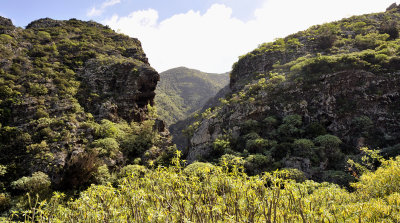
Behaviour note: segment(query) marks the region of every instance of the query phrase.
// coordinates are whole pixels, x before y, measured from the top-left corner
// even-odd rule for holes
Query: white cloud
[[[107,0],[109,1],[105,1],[102,5],[102,8],[104,8],[115,5],[121,2],[120,0]]]
[[[108,0],[104,2],[103,2],[100,7],[99,9],[95,7],[93,7],[89,10],[88,11],[86,15],[89,17],[99,16],[104,12],[106,8],[117,4],[121,2],[121,0]]]
[[[239,56],[252,50],[260,44],[307,28],[312,25],[337,20],[351,15],[384,11],[394,0],[338,0],[334,1],[328,0],[266,0],[263,6],[254,12],[255,18],[249,21],[242,21],[232,16],[232,9],[222,4],[214,4],[203,14],[192,10],[182,14],[178,14],[162,21],[158,21],[158,12],[152,9],[136,11],[127,16],[123,17],[116,15],[102,22],[128,35],[138,38],[141,42],[152,66],[161,71],[179,66],[185,66],[208,72],[227,72]]]
[[[101,15],[103,12],[102,10],[97,9],[95,7],[91,8],[87,13],[87,16],[92,17]]]

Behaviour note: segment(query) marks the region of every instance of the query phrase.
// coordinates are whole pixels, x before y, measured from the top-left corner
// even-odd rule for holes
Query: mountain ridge
[[[161,78],[156,90],[156,102],[159,116],[170,125],[178,121],[184,119],[194,112],[200,109],[208,99],[212,97],[221,89],[228,84],[228,77],[227,73],[221,74],[206,73],[198,70],[184,67],[176,67],[160,73],[160,78]]]

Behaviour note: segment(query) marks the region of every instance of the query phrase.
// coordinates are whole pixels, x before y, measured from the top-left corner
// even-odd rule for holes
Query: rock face
[[[15,28],[10,19],[0,18],[0,113],[0,165],[7,166],[6,182],[11,182],[38,171],[48,174],[54,186],[77,187],[83,184],[92,182],[99,165],[106,165],[110,171],[134,162],[146,162],[153,159],[163,160],[160,157],[171,144],[169,134],[163,122],[152,117],[148,109],[154,104],[155,90],[160,75],[150,66],[139,40],[115,32],[108,27],[94,22],[85,22],[74,19],[63,21],[46,18],[31,22],[26,29]]]
[[[88,61],[83,71],[78,74],[82,79],[82,84],[85,85],[85,89],[90,89],[90,92],[85,92],[89,95],[99,95],[92,101],[87,101],[83,99],[82,102],[87,110],[100,120],[105,118],[114,121],[119,121],[121,118],[127,121],[142,121],[146,119],[147,109],[147,105],[153,105],[153,100],[155,96],[154,92],[159,76],[157,72],[146,64],[143,63],[139,65],[127,62],[122,64],[99,64],[97,60]]]
[[[251,173],[255,173],[259,170],[273,170],[277,168],[297,168],[303,170],[308,177],[315,179],[330,179],[323,174],[332,174],[334,170],[344,173],[347,158],[360,154],[358,149],[365,146],[382,150],[382,154],[400,154],[396,146],[400,139],[400,82],[399,51],[392,53],[379,51],[380,47],[399,43],[399,16],[396,12],[397,6],[384,13],[359,16],[324,25],[312,27],[305,31],[297,33],[271,43],[262,44],[259,48],[243,56],[234,64],[230,82],[231,92],[223,104],[212,109],[211,114],[205,114],[195,127],[191,139],[187,159],[190,163],[196,160],[208,160],[217,161],[224,154],[240,156],[254,169],[247,169]],[[374,42],[377,38],[381,38],[382,42]],[[355,28],[356,24],[361,25],[361,29]]]
[[[400,11],[400,5],[398,5],[395,3],[393,3],[393,4],[389,6],[386,10],[387,12],[392,10],[396,11]]]
[[[204,155],[210,153],[212,143],[223,134],[223,129],[229,129],[232,135],[239,135],[242,123],[250,119],[259,120],[272,115],[284,117],[290,114],[298,114],[302,116],[305,123],[323,123],[331,133],[340,137],[349,145],[361,147],[369,144],[358,145],[359,133],[354,127],[354,117],[368,116],[373,122],[380,140],[390,144],[396,143],[396,140],[400,139],[400,114],[397,108],[400,108],[400,72],[383,75],[378,75],[362,70],[354,71],[344,71],[330,74],[322,75],[319,80],[310,86],[305,86],[300,83],[287,82],[274,91],[269,93],[263,92],[256,102],[235,104],[222,107],[218,113],[222,116],[204,120],[198,128],[191,139],[191,149],[187,159],[191,162]]]

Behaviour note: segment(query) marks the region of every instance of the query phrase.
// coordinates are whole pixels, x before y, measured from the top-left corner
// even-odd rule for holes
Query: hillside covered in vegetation
[[[234,64],[230,79],[231,94],[221,101],[221,105],[207,110],[185,130],[190,137],[190,145],[187,157],[188,162],[199,161],[219,162],[220,157],[242,157],[248,174],[255,174],[285,168],[295,168],[304,172],[309,179],[334,182],[345,185],[355,180],[356,172],[351,173],[347,159],[359,160],[361,154],[360,147],[378,148],[383,156],[392,157],[400,154],[400,40],[399,36],[400,22],[400,7],[394,5],[385,12],[351,17],[336,22],[318,25],[270,43],[261,44],[257,49],[243,56]]]
[[[165,121],[169,125],[173,124],[188,117],[194,112],[202,108],[207,101],[216,95],[218,91],[229,84],[229,78],[228,74],[216,74],[206,73],[196,70],[183,67],[178,67],[160,73],[160,80],[155,91],[156,93],[155,101],[159,118]]]
[[[160,75],[150,66],[138,40],[115,32],[109,28],[94,22],[84,22],[74,19],[63,21],[48,19],[42,19],[32,22],[24,29],[13,26],[11,20],[0,17],[0,212],[5,211],[16,203],[16,199],[27,192],[45,194],[49,194],[53,190],[71,191],[83,189],[93,183],[101,183],[109,180],[125,166],[131,164],[164,163],[168,163],[166,151],[172,149],[168,133],[162,121],[156,120],[153,107],[156,86]]]

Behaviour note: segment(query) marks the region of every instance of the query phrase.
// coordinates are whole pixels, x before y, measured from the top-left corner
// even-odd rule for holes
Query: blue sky
[[[230,71],[232,64],[237,61],[238,57],[252,50],[262,43],[272,41],[276,38],[282,37],[306,29],[310,26],[337,20],[354,15],[383,11],[391,4],[400,0],[1,0],[0,15],[12,19],[15,25],[24,27],[30,22],[37,19],[47,17],[55,19],[66,19],[75,18],[83,20],[93,20],[109,26],[118,32],[137,38],[141,41],[150,63],[155,69],[161,72],[174,67],[183,66],[209,72],[220,73]]]
[[[263,0],[174,0],[120,0],[114,5],[107,7],[101,15],[95,16],[89,16],[88,13],[93,7],[100,8],[102,4],[107,1],[101,0],[1,0],[0,15],[12,19],[14,24],[18,26],[24,27],[32,21],[40,18],[49,17],[55,19],[66,19],[75,18],[85,20],[91,20],[100,21],[117,13],[122,16],[127,15],[134,11],[153,8],[159,12],[159,19],[163,20],[176,14],[184,13],[190,10],[194,10],[203,13],[212,5],[216,3],[225,4],[233,9],[233,16],[243,20],[252,19],[254,10],[262,4]]]

